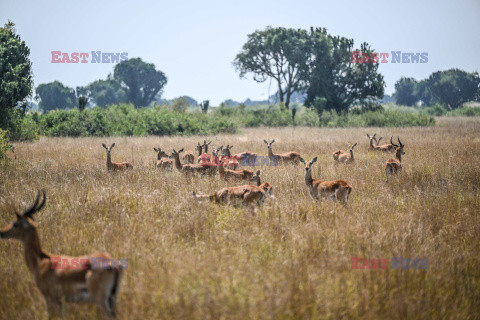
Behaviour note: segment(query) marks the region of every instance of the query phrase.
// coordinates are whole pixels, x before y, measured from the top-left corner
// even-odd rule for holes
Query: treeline
[[[446,109],[451,110],[459,108],[465,103],[471,101],[480,101],[480,78],[477,72],[469,73],[459,69],[452,69],[444,71],[438,71],[433,73],[426,79],[419,81],[413,78],[403,77],[395,83],[395,91],[394,96],[396,104],[411,106],[419,104],[426,106],[433,106],[437,104]]]
[[[433,117],[423,114],[391,110],[361,111],[344,114],[339,114],[335,111],[325,111],[320,115],[315,111],[303,108],[298,113],[293,121],[291,112],[280,104],[252,110],[242,105],[234,108],[230,107],[215,108],[208,113],[203,113],[199,111],[187,112],[183,109],[175,109],[167,105],[159,105],[149,108],[136,108],[130,104],[110,105],[105,108],[97,107],[81,110],[77,108],[67,110],[63,109],[56,110],[46,113],[28,113],[22,121],[20,133],[17,140],[29,140],[36,139],[39,135],[57,137],[67,136],[74,137],[99,136],[142,136],[155,135],[159,136],[174,135],[212,135],[222,133],[236,133],[242,127],[257,127],[261,126],[274,127],[290,126],[294,125],[315,127],[319,126],[334,127],[362,127],[373,126],[377,127],[388,126],[394,127],[411,126],[427,126],[436,124]]]

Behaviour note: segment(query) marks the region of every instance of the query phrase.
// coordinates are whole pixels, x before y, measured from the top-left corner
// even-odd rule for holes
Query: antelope
[[[226,157],[227,161],[227,168],[234,170],[235,170],[238,168],[239,164],[239,157],[235,155],[233,156],[232,156],[230,151],[233,147],[234,146],[227,145],[222,151],[222,159],[224,162]]]
[[[208,200],[212,202],[224,204],[230,204],[234,201],[241,201],[243,206],[249,206],[260,205],[263,201],[266,195],[266,191],[261,187],[250,185],[242,185],[244,186],[232,187],[226,187],[208,195],[197,195],[196,192],[193,192],[193,196],[196,200],[200,201],[204,200]]]
[[[331,181],[313,180],[311,171],[312,166],[317,160],[317,156],[310,161],[306,161],[302,158],[299,159],[305,166],[305,182],[309,190],[310,195],[312,199],[319,200],[320,197],[326,200],[330,199],[334,201],[338,201],[344,205],[347,205],[349,196],[352,190],[352,186],[348,184],[345,180],[337,180]]]
[[[174,160],[175,166],[177,169],[179,171],[186,174],[199,173],[203,174],[214,175],[216,172],[217,168],[215,165],[209,166],[205,166],[201,164],[181,164],[179,156],[182,151],[183,153],[183,148],[178,151],[177,152],[174,148],[172,153],[171,156]]]
[[[173,160],[169,158],[167,154],[159,147],[157,150],[157,148],[153,148],[156,153],[157,151],[157,155],[156,168],[168,169],[172,169],[173,167]]]
[[[386,152],[392,150],[392,148],[394,149],[395,148],[391,145],[387,145],[389,144],[379,146],[378,144],[382,138],[382,137],[377,141],[376,137],[376,133],[372,136],[371,137],[368,133],[367,136],[370,139],[369,150],[380,151]],[[375,141],[375,144],[372,143]]]
[[[204,141],[205,142],[201,145],[197,146],[197,148],[200,146],[199,157],[198,155],[197,161],[198,163],[203,162],[209,161],[211,159],[212,155],[208,154],[208,147],[211,143],[211,141],[207,143],[205,139]],[[204,149],[204,152],[202,152],[202,149]]]
[[[111,152],[112,148],[116,145],[115,144],[114,142],[110,147],[107,147],[103,142],[102,146],[106,149],[107,155],[107,168],[110,172],[110,170],[116,171],[125,170],[129,170],[133,169],[133,165],[131,163],[127,162],[120,162],[122,163],[116,162],[112,162],[111,159]]]
[[[185,153],[182,158],[183,161],[188,164],[193,164],[195,160],[195,157],[192,151],[185,151]]]
[[[390,175],[394,174],[401,173],[402,169],[401,158],[402,155],[406,155],[405,154],[404,150],[403,152],[404,146],[399,139],[398,135],[397,137],[399,145],[394,144],[391,138],[391,143],[396,149],[396,156],[395,154],[396,159],[389,159],[387,160],[385,169],[386,175],[386,180],[388,183],[388,179]]]
[[[349,153],[343,153],[339,154],[337,159],[337,163],[352,163],[354,160],[354,155],[353,150],[357,143],[356,143],[352,146],[348,145],[348,149],[347,149]],[[335,158],[335,153],[334,155],[334,160]]]
[[[391,143],[389,144],[379,145],[379,143],[383,137],[381,137],[377,140],[375,137],[376,144],[376,148],[381,150],[382,151],[386,152],[389,151],[395,151],[395,148],[393,144]],[[390,141],[392,142],[393,135],[392,137],[391,135],[391,139]]]
[[[227,164],[227,162],[223,159],[219,161],[218,170],[220,178],[226,181],[232,181],[251,180],[254,176],[254,175],[253,171],[247,170],[246,169],[232,170],[225,168]]]
[[[248,152],[244,152],[236,154],[233,157],[239,161],[239,164],[244,166],[246,165],[255,166],[255,164],[257,160],[258,155],[257,154],[253,152],[247,151]]]
[[[24,248],[26,264],[46,302],[47,308],[51,316],[61,313],[64,300],[71,303],[94,302],[106,318],[116,318],[116,301],[122,273],[123,266],[115,266],[111,262],[115,260],[107,252],[98,252],[88,255],[73,257],[50,254],[42,250],[36,225],[33,219],[33,214],[39,211],[44,207],[46,199],[45,191],[43,191],[43,198],[40,202],[40,190],[33,205],[21,213],[16,212],[16,221],[0,230],[0,239],[16,239],[21,241]],[[110,262],[109,267],[105,269],[103,262]],[[101,260],[103,268],[98,265]]]
[[[333,153],[333,159],[336,161],[338,161],[339,157],[344,154],[346,155],[348,154],[348,150],[350,146],[349,145],[345,151],[343,150],[339,150]]]
[[[275,139],[273,139],[269,144],[265,139],[263,143],[267,144],[268,152],[268,156],[269,156],[271,160],[272,158],[280,164],[283,163],[283,164],[288,163],[298,164],[300,160],[301,156],[299,153],[295,152],[290,152],[279,154],[274,154],[272,150],[272,145],[275,141]]]
[[[273,197],[273,189],[270,183],[267,182],[261,183],[260,174],[260,170],[257,170],[256,175],[252,177],[253,178],[249,181],[255,181],[258,187],[262,188],[264,190],[267,197]]]

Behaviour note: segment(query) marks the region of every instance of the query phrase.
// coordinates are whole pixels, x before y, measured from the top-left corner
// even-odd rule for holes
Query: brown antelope
[[[270,183],[266,182],[262,183],[260,177],[260,170],[257,170],[256,175],[252,177],[253,178],[249,181],[255,181],[258,187],[262,188],[265,191],[266,197],[274,197],[273,194],[273,189]]]
[[[172,169],[173,167],[173,160],[169,158],[167,154],[159,147],[157,150],[157,148],[153,148],[156,153],[157,151],[157,155],[156,168],[167,169]]]
[[[367,136],[370,139],[369,150],[380,151],[387,152],[395,149],[394,148],[392,145],[387,145],[389,144],[379,146],[378,144],[382,138],[382,137],[377,141],[376,137],[376,133],[372,136],[371,137],[368,133]],[[375,144],[373,143],[374,141],[375,143]]]
[[[223,159],[219,161],[218,169],[219,175],[222,180],[229,181],[239,181],[246,180],[250,181],[253,177],[254,175],[253,171],[247,170],[246,169],[232,170],[226,168],[224,167],[228,164],[227,163],[226,161],[225,163]]]
[[[243,165],[244,166],[248,165],[251,166],[255,166],[258,156],[257,154],[253,152],[247,151],[248,152],[244,152],[233,155],[233,156],[239,163],[239,165]]]
[[[333,159],[336,161],[338,161],[339,157],[344,154],[346,155],[350,152],[348,150],[350,146],[348,146],[346,150],[339,150],[333,153]]]
[[[226,187],[208,195],[198,195],[193,191],[193,197],[199,201],[205,200],[209,200],[212,202],[224,204],[233,204],[238,201],[244,206],[252,206],[259,205],[263,202],[266,195],[266,191],[261,187],[250,185],[242,185],[244,186],[232,187]]]
[[[227,164],[226,166],[228,169],[235,170],[238,168],[239,164],[239,159],[236,155],[232,156],[230,150],[234,147],[229,145],[228,145],[224,148],[220,148],[221,150],[222,158],[221,156],[222,161],[227,162]]]
[[[107,169],[116,171],[123,170],[128,170],[133,169],[133,165],[131,163],[127,162],[120,162],[122,163],[116,162],[112,162],[111,159],[111,152],[112,148],[116,145],[115,144],[114,142],[110,147],[107,147],[103,142],[102,146],[106,149],[107,155]]]
[[[345,180],[337,180],[331,181],[313,180],[311,171],[312,166],[317,160],[317,157],[310,161],[306,161],[302,158],[299,159],[305,166],[305,182],[309,190],[310,195],[312,199],[319,200],[320,196],[323,199],[330,199],[334,201],[338,201],[344,205],[347,205],[349,196],[352,190],[352,186],[348,184]]]
[[[192,151],[185,151],[185,153],[182,158],[183,161],[188,164],[193,164],[195,161],[195,157]]]
[[[402,155],[406,155],[405,154],[404,150],[403,152],[404,146],[399,139],[398,135],[397,137],[399,145],[394,144],[391,138],[391,143],[396,149],[396,156],[395,154],[396,159],[389,159],[387,160],[385,169],[386,175],[386,180],[388,183],[388,179],[390,175],[394,174],[401,173],[402,169],[401,159]]]
[[[272,149],[272,145],[275,141],[275,139],[273,139],[269,144],[265,139],[263,143],[267,144],[268,152],[268,156],[272,159],[279,164],[285,164],[290,163],[297,164],[300,160],[301,156],[299,153],[295,152],[290,152],[279,154],[274,154]]]
[[[208,154],[208,147],[211,143],[211,141],[207,143],[205,139],[204,142],[201,146],[200,153],[197,159],[198,164],[199,163],[204,162],[204,163],[210,161],[210,160],[212,156],[211,154]],[[204,151],[201,150],[205,149],[204,150]],[[198,149],[198,146],[197,147]]]
[[[338,155],[337,162],[335,163],[344,163],[344,164],[348,163],[352,163],[354,160],[354,154],[353,150],[357,143],[356,143],[352,146],[348,145],[348,153],[342,153]],[[335,160],[335,155],[334,158]]]
[[[379,145],[379,143],[383,137],[381,137],[377,140],[378,139],[374,138],[376,142],[376,148],[382,151],[386,152],[391,151],[395,151],[395,146],[391,143],[389,144]],[[389,141],[392,141],[393,136],[391,136],[391,140]]]
[[[182,173],[187,174],[199,173],[203,175],[207,174],[208,175],[213,175],[215,174],[217,170],[217,165],[205,166],[201,164],[181,164],[180,159],[180,153],[183,152],[183,148],[178,151],[177,152],[174,148],[172,153],[171,156],[174,160],[175,167]]]
[[[33,214],[42,209],[46,200],[45,191],[41,202],[39,192],[33,205],[22,213],[15,212],[17,221],[0,230],[0,239],[16,239],[21,241],[24,248],[26,264],[40,292],[44,296],[49,313],[53,315],[62,311],[63,302],[79,303],[84,302],[92,302],[96,304],[106,318],[115,317],[117,296],[121,279],[122,269],[126,265],[119,266],[107,252],[98,252],[88,255],[76,257],[53,255],[42,250],[36,226],[33,220]]]

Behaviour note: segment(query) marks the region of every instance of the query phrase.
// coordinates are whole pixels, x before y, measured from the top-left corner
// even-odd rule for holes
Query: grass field
[[[438,118],[436,127],[367,129],[273,128],[242,129],[241,134],[210,137],[82,138],[45,138],[33,143],[19,143],[15,145],[16,162],[0,168],[0,227],[14,220],[9,204],[20,210],[31,204],[39,188],[47,191],[47,206],[35,216],[43,249],[50,253],[78,255],[101,250],[128,261],[120,291],[117,312],[120,319],[409,319],[421,318],[452,319],[478,319],[480,312],[480,147],[480,118]],[[272,184],[275,198],[267,201],[254,215],[240,208],[195,203],[191,192],[209,193],[227,185],[217,177],[186,179],[178,171],[164,172],[152,169],[156,154],[152,147],[193,149],[199,140],[212,139],[212,145],[233,144],[235,152],[253,151],[261,155],[268,154],[263,139],[274,139],[273,152],[298,151],[307,161],[318,155],[312,176],[326,180],[345,179],[354,187],[348,208],[329,202],[318,202],[311,199],[304,181],[304,166],[262,167],[262,179]],[[25,265],[21,242],[3,239],[0,243],[0,319],[47,319],[45,303]],[[392,154],[368,152],[366,132],[389,139],[390,135],[399,136],[405,146],[404,173],[399,177],[385,183],[384,163]],[[396,257],[429,260],[426,270],[362,270],[352,269],[352,257],[389,259]],[[107,173],[103,143],[116,145],[112,152],[112,161],[131,161],[134,165],[134,171],[117,174]],[[356,163],[349,165],[333,165],[332,152],[358,141],[355,151]],[[94,307],[69,305],[65,314],[66,319],[96,319],[99,315]]]

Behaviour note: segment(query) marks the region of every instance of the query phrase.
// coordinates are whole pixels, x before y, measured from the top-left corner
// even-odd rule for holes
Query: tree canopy
[[[51,110],[71,107],[75,107],[77,104],[77,100],[75,90],[69,87],[64,86],[61,82],[57,81],[52,82],[44,84],[40,84],[36,89],[36,98],[39,102],[39,107],[44,111],[49,111]]]
[[[127,92],[117,81],[113,79],[109,76],[106,80],[97,80],[82,88],[77,88],[77,94],[86,94],[89,98],[93,99],[94,103],[99,106],[105,106],[113,104],[119,104],[127,101]]]
[[[401,77],[395,84],[395,93],[394,95],[396,104],[412,106],[419,100],[416,95],[414,91],[417,85],[417,81],[413,78],[407,77]],[[417,93],[420,94],[420,90],[424,88],[417,87]],[[422,92],[423,94],[423,89]]]
[[[133,103],[136,107],[144,107],[149,105],[154,99],[157,94],[167,83],[167,78],[163,72],[155,69],[155,65],[151,63],[146,63],[140,58],[134,58],[122,62],[116,65],[114,69],[114,79],[120,83],[126,90],[128,103],[129,102]]]

